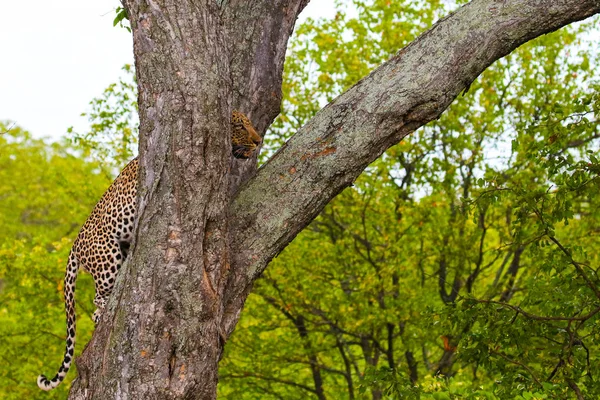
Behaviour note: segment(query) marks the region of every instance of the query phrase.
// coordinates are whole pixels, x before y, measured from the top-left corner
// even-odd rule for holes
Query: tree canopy
[[[286,398],[357,398],[388,395],[412,398],[444,392],[455,398],[562,398],[578,390],[592,398],[598,396],[599,387],[593,377],[598,314],[597,241],[598,143],[598,51],[586,38],[595,25],[588,23],[536,39],[487,69],[439,120],[431,123],[391,149],[368,168],[352,186],[332,201],[312,224],[273,261],[257,284],[221,365],[223,398]],[[433,2],[414,7],[377,2],[355,2],[359,14],[352,19],[342,9],[332,21],[311,21],[299,28],[284,75],[285,100],[282,114],[275,123],[273,148],[320,110],[315,95],[329,102],[423,29],[433,15],[447,11]],[[423,20],[396,19],[398,15],[419,15]]]

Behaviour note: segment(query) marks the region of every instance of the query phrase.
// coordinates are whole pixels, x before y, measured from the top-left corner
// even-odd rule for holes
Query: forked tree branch
[[[240,309],[252,285],[271,259],[283,249],[323,208],[337,194],[352,183],[367,166],[387,149],[418,128],[439,117],[455,98],[473,82],[488,66],[529,40],[600,12],[600,0],[474,0],[439,22],[392,58],[324,108],[282,147],[241,190],[233,202],[230,213],[233,219],[232,238],[233,271],[226,292],[226,317],[222,326],[227,333],[232,331]]]

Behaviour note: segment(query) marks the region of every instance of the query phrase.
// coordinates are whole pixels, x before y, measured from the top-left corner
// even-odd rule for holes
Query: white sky
[[[119,0],[62,0],[58,1],[38,0],[7,0],[0,3],[0,120],[10,120],[33,133],[37,137],[48,136],[56,139],[65,134],[68,126],[74,126],[77,132],[85,132],[88,126],[87,120],[79,115],[88,110],[88,103],[95,97],[99,96],[110,83],[116,82],[122,73],[121,69],[124,64],[133,63],[131,34],[124,29],[111,26],[115,15],[114,9],[120,5]],[[301,21],[308,17],[333,17],[333,0],[312,0],[300,16]]]
[[[119,5],[118,0],[72,0],[50,1],[35,0],[31,1],[3,1],[0,10],[2,17],[0,25],[0,47],[2,61],[0,65],[0,120],[10,119],[38,136],[51,136],[56,138],[64,134],[69,125],[85,126],[85,119],[78,116],[87,109],[91,99],[101,94],[104,88],[119,77],[122,65],[133,62],[131,38],[127,30],[113,28],[114,8]]]
[[[68,126],[74,126],[76,131],[84,132],[89,124],[80,114],[88,110],[88,103],[122,75],[121,67],[126,63],[133,64],[132,41],[130,33],[124,29],[111,26],[115,15],[114,9],[120,5],[119,0],[63,0],[57,1],[39,0],[21,1],[1,1],[0,11],[0,120],[9,120],[30,131],[37,137],[47,136],[58,138],[66,133]],[[333,0],[313,0],[302,14],[301,18],[333,15]]]

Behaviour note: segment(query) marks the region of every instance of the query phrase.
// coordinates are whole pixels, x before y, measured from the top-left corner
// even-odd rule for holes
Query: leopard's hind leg
[[[122,265],[126,256],[126,249],[116,240],[111,240],[108,245],[104,257],[100,260],[98,260],[92,273],[94,279],[96,292],[94,303],[97,308],[94,312],[92,318],[97,325],[114,287],[116,276]]]

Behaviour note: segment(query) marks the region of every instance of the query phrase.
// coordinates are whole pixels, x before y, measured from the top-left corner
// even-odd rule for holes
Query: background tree
[[[367,387],[375,399],[387,391],[410,398],[442,390],[461,398],[472,396],[512,398],[534,392],[560,397],[580,391],[595,398],[597,390],[589,371],[598,360],[593,344],[569,346],[574,337],[594,337],[597,305],[572,266],[558,274],[547,267],[558,266],[556,248],[540,252],[545,236],[530,230],[538,222],[527,213],[514,211],[535,198],[546,205],[565,195],[573,208],[588,207],[597,190],[594,162],[585,151],[598,148],[597,122],[592,118],[598,107],[598,88],[580,83],[596,81],[597,52],[575,40],[593,26],[583,26],[537,39],[487,70],[441,118],[414,134],[370,166],[356,183],[331,202],[314,222],[271,265],[257,285],[221,366],[221,396],[228,398],[343,398],[358,398]],[[366,48],[376,54],[384,41],[367,21],[389,21],[399,10],[377,1],[368,6],[359,1],[357,18],[347,21],[341,11],[335,19],[299,28],[304,34],[290,47],[307,50],[289,58],[285,80],[290,90],[279,124],[282,133],[291,125],[302,125],[315,111],[313,93],[332,96],[354,82],[347,77],[365,61]],[[592,255],[597,244],[593,234],[596,216],[587,215],[583,226],[559,205],[552,210],[570,224],[559,223],[566,242],[580,245],[582,236],[590,238],[581,249]],[[586,189],[577,185],[577,194],[551,176],[565,164],[554,153],[568,154],[573,175],[585,174]],[[560,323],[550,337],[547,316],[563,316],[563,325],[572,324],[576,313],[579,333],[561,335]],[[565,349],[587,353],[586,363],[565,363]],[[509,302],[532,307],[537,313],[516,319]],[[473,311],[473,301],[487,305],[491,299],[502,302]],[[386,37],[398,37],[393,26],[384,31]],[[503,323],[501,304],[509,311]],[[454,378],[448,381],[434,379],[439,375]],[[574,160],[589,160],[584,166]],[[575,308],[566,313],[567,303]]]
[[[64,266],[74,236],[112,178],[97,173],[100,164],[85,160],[84,152],[65,143],[48,144],[41,140],[34,140],[29,133],[12,124],[0,124],[0,130],[11,127],[7,133],[0,136],[0,253],[0,357],[3,367],[0,373],[0,399],[42,398],[42,391],[36,390],[31,378],[42,368],[56,361],[56,354],[60,354],[64,348],[64,325],[62,291]],[[92,303],[94,287],[90,276],[82,275],[78,288],[77,312],[80,317],[79,330],[80,340],[87,341],[91,336],[93,325],[90,318],[94,308]],[[51,394],[56,399],[66,398],[68,384]]]
[[[95,204],[119,171],[131,158],[137,139],[136,89],[132,84],[133,69],[126,65],[124,77],[118,82],[110,85],[101,95],[90,102],[90,110],[86,113],[90,123],[89,132],[76,133],[70,128],[68,137],[56,143],[32,138],[31,134],[10,122],[0,124],[0,167],[0,249],[0,356],[3,366],[0,376],[0,399],[63,399],[67,397],[70,383],[77,374],[68,374],[66,383],[49,393],[40,391],[31,379],[43,369],[56,362],[56,357],[64,348],[64,317],[62,293],[65,263],[76,234]],[[88,342],[94,329],[91,320],[93,309],[94,285],[89,274],[81,274],[77,286],[78,341]]]

